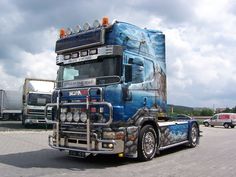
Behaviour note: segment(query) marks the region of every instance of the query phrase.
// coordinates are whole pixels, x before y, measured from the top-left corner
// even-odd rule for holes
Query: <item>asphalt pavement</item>
[[[236,129],[225,129],[221,127],[201,127],[202,135],[199,146],[195,148],[190,148],[183,146],[177,147],[163,151],[151,161],[145,162],[139,162],[134,159],[120,158],[116,156],[102,155],[85,159],[81,159],[70,157],[64,152],[52,149],[47,144],[48,136],[51,132],[51,130],[48,131],[35,129],[21,130],[14,128],[2,131],[0,123],[0,177],[7,177],[61,177],[68,176],[72,177],[76,176],[97,177],[127,177],[131,176],[150,177],[206,177],[236,176],[235,167],[236,169]]]

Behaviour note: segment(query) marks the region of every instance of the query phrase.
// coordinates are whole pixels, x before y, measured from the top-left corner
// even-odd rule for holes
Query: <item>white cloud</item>
[[[32,55],[34,54],[24,52],[20,55],[21,61],[19,64],[19,65],[22,69],[26,71],[26,73],[25,77],[47,79],[51,79],[55,80],[56,79],[56,75],[57,67],[55,63],[56,59],[55,61],[56,55],[51,51],[44,51],[44,52],[36,54]]]
[[[1,63],[0,64],[0,77],[1,75],[0,89],[7,89],[14,90],[18,90],[23,82],[24,81],[16,76],[11,76],[7,74],[6,73],[6,72],[3,67]]]
[[[3,81],[0,87],[11,87],[14,85],[8,83],[19,83],[18,78],[21,80],[25,77],[38,77],[50,79],[55,79],[57,68],[55,62],[55,57],[54,48],[57,37],[57,28],[62,25],[83,23],[87,21],[91,22],[96,17],[107,15],[112,19],[129,22],[139,26],[163,31],[166,36],[166,46],[168,90],[168,102],[181,105],[198,106],[234,106],[236,105],[235,97],[236,93],[236,69],[235,65],[236,47],[236,38],[235,31],[236,17],[231,7],[236,7],[234,0],[210,0],[188,1],[184,0],[170,1],[144,1],[144,0],[124,2],[121,7],[119,1],[106,1],[102,4],[96,0],[93,2],[96,6],[91,7],[89,2],[85,1],[80,2],[78,9],[63,2],[63,7],[59,7],[55,11],[53,2],[44,5],[38,0],[36,4],[29,1],[9,1],[3,0],[0,4],[4,9],[0,14],[0,23],[6,27],[0,29],[0,33],[5,35],[8,30],[8,36],[4,35],[0,36],[1,41],[4,41],[4,45],[0,45],[0,76]],[[18,71],[11,72],[9,66],[14,70],[18,69]],[[19,28],[21,33],[16,33]],[[76,4],[78,1],[72,1]]]
[[[1,23],[0,33],[1,35],[8,34],[14,32],[14,31],[24,20],[21,13],[20,13],[14,5],[10,3],[6,0],[1,0],[0,5],[1,7],[5,7],[3,8],[1,8],[0,17],[0,25]],[[9,13],[10,12],[12,13]]]
[[[9,89],[18,90],[23,84],[24,78],[28,77],[31,78],[50,79],[55,80],[56,78],[57,67],[56,64],[56,55],[53,49],[55,45],[55,42],[57,38],[57,32],[54,28],[50,28],[43,31],[35,32],[30,33],[30,40],[32,47],[37,48],[39,52],[33,53],[27,50],[23,44],[16,48],[12,47],[10,48],[12,53],[12,58],[1,58],[0,63],[0,75],[1,79],[0,88],[3,89]]]

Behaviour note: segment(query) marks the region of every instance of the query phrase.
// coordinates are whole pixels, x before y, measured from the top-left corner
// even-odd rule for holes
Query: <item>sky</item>
[[[0,89],[18,89],[23,83],[24,78],[28,77],[50,79],[55,79],[57,70],[56,64],[55,43],[58,38],[58,32],[60,28],[74,27],[79,24],[82,26],[85,22],[91,23],[96,19],[100,19],[105,16],[109,17],[110,21],[115,20],[128,22],[144,28],[160,30],[166,35],[167,84],[167,91],[168,103],[172,104],[196,107],[236,107],[236,1],[230,0],[133,0],[126,1],[120,0],[69,0],[65,1],[59,0],[0,0]]]

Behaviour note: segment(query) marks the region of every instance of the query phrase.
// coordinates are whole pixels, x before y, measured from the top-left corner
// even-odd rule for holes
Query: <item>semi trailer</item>
[[[22,95],[20,90],[0,90],[0,120],[9,120],[7,119],[16,120],[21,120],[22,116]]]

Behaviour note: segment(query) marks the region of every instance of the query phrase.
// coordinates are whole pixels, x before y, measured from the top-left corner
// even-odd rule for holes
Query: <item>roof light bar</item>
[[[67,36],[71,35],[75,33],[79,33],[83,31],[87,31],[91,29],[93,29],[100,28],[101,26],[105,27],[109,25],[110,25],[109,20],[109,18],[108,17],[104,17],[103,16],[101,24],[98,19],[94,20],[94,21],[92,26],[89,25],[89,23],[85,22],[83,26],[82,29],[80,25],[78,25],[74,28],[76,29],[67,28],[66,30],[62,28],[59,33],[60,38],[63,38]]]

